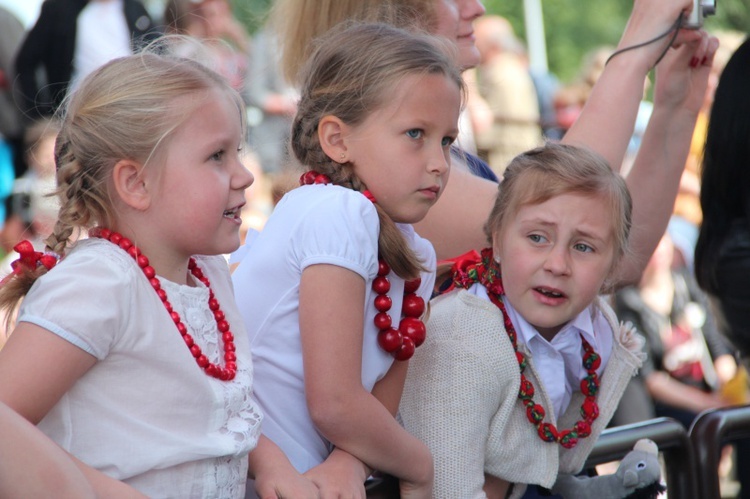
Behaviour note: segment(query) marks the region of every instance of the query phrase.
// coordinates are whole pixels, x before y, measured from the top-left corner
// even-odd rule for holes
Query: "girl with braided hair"
[[[410,224],[421,220],[439,197],[449,176],[451,144],[455,141],[464,86],[450,45],[430,36],[415,34],[383,24],[354,24],[334,30],[322,38],[307,65],[298,110],[292,129],[292,151],[308,170],[300,178],[302,185],[285,195],[233,274],[236,296],[249,333],[257,380],[256,397],[266,416],[263,433],[280,446],[297,469],[318,484],[324,497],[364,497],[364,483],[372,467],[400,478],[401,497],[431,497],[433,466],[428,448],[404,430],[395,418],[409,358],[424,339],[425,329],[421,320],[434,283],[435,253],[430,243],[417,235]]]
[[[245,122],[241,98],[220,76],[195,62],[150,52],[111,61],[86,78],[69,100],[55,148],[60,211],[45,253],[35,252],[28,241],[15,247],[20,256],[0,291],[0,300],[5,307],[14,307],[23,295],[16,327],[0,354],[0,401],[34,424],[71,455],[100,497],[244,497],[248,470],[263,497],[318,497],[314,484],[300,476],[272,443],[259,435],[262,414],[251,397],[252,365],[246,334],[234,300],[225,255],[239,247],[240,210],[245,203],[244,191],[254,180],[240,160]],[[70,245],[67,241],[79,232],[90,235]]]

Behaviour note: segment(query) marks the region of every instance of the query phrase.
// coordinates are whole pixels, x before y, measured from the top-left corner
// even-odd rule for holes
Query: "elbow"
[[[349,397],[340,392],[338,393],[318,393],[308,394],[307,399],[307,406],[312,421],[317,429],[329,440],[335,443],[336,437],[341,431],[351,412]]]

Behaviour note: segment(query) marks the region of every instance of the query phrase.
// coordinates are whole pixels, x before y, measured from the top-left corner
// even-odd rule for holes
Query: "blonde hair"
[[[491,245],[493,239],[493,235],[502,229],[506,221],[516,216],[521,206],[541,204],[559,195],[571,193],[602,197],[606,202],[613,230],[613,243],[614,251],[613,268],[628,251],[628,240],[632,223],[632,200],[626,184],[622,176],[612,170],[606,160],[592,150],[563,144],[551,143],[523,153],[514,158],[506,169],[498,191],[498,195],[485,228],[485,232]]]
[[[76,230],[85,230],[96,225],[111,226],[115,220],[108,186],[113,167],[119,160],[130,159],[147,166],[167,144],[172,134],[187,118],[194,108],[195,94],[217,89],[226,93],[238,106],[238,117],[244,125],[244,107],[240,97],[221,76],[195,61],[149,52],[113,60],[86,77],[79,88],[67,101],[55,147],[58,188],[56,192],[60,202],[58,218],[52,233],[45,242],[47,250],[63,256],[69,240]],[[38,277],[48,271],[41,265],[34,269],[25,269],[0,288],[0,308],[13,309]]]
[[[277,0],[271,12],[270,24],[281,46],[281,69],[288,82],[300,83],[299,72],[312,53],[312,43],[342,22],[364,22],[381,23],[428,32],[434,28],[436,21],[434,4],[437,0]]]
[[[361,191],[367,189],[355,175],[351,164],[341,164],[328,157],[321,147],[318,135],[319,120],[327,115],[334,115],[348,125],[355,126],[363,122],[370,114],[384,105],[399,81],[408,76],[433,74],[442,75],[454,82],[459,90],[465,93],[460,71],[455,62],[455,49],[432,36],[413,33],[384,24],[353,24],[331,32],[321,40],[305,68],[298,111],[293,123],[291,143],[294,154],[303,165],[329,176],[333,183]],[[406,278],[416,277],[422,265],[404,240],[403,236],[391,218],[376,204],[380,222],[379,248],[381,256],[399,276]]]

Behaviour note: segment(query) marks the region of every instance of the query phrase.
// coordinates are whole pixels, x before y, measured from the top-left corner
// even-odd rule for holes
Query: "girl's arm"
[[[300,324],[304,363],[305,388],[310,415],[320,432],[337,447],[355,456],[369,466],[395,476],[401,480],[402,497],[431,497],[433,466],[428,448],[400,426],[386,407],[364,388],[361,381],[365,289],[365,283],[359,275],[344,268],[330,265],[312,265],[303,271],[300,286]]]
[[[357,458],[342,449],[336,448],[324,462],[304,474],[319,487],[322,497],[347,497],[346,491],[357,491],[360,497],[365,498],[364,481],[374,471]],[[394,362],[388,373],[373,388],[372,395],[382,403],[395,418],[397,413],[408,366],[406,362]]]
[[[262,434],[254,450],[250,452],[248,474],[249,478],[254,479],[256,492],[261,499],[292,498],[303,498],[318,499],[318,489],[311,481],[301,476],[291,464],[279,447],[272,441]]]
[[[657,68],[654,95],[654,109],[636,159],[626,179],[633,199],[633,227],[630,238],[631,258],[626,259],[620,272],[620,281],[624,283],[635,283],[663,235],[672,212],[682,172],[686,162],[697,116],[703,101],[713,58],[719,42],[703,33],[694,33],[699,37],[686,43],[677,49],[671,49]],[[697,67],[691,67],[691,61],[698,60]]]
[[[76,499],[94,498],[95,494],[87,480],[65,452],[50,440],[34,426],[4,404],[0,404],[0,455],[6,458],[0,460],[0,497],[52,497]]]
[[[33,424],[37,424],[72,386],[82,376],[95,364],[96,359],[71,343],[43,328],[27,322],[20,322],[0,352],[0,377],[3,381],[0,385],[0,400]],[[87,479],[98,496],[112,498],[145,497],[132,488],[84,464],[71,455],[72,460]]]

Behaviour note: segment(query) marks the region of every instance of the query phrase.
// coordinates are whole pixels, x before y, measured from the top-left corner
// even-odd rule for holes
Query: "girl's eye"
[[[447,136],[442,138],[441,144],[443,147],[447,147],[451,146],[454,142],[455,141],[455,137],[454,137]]]
[[[527,237],[533,242],[536,243],[541,243],[546,241],[546,239],[544,236],[537,234],[532,234]]]
[[[574,245],[574,249],[577,251],[584,252],[593,252],[594,250],[592,247],[584,243],[578,243]]]
[[[220,161],[222,158],[224,154],[224,150],[220,150],[211,155],[209,159],[215,161]]]
[[[424,132],[420,129],[411,129],[406,132],[406,133],[410,138],[414,139],[418,139],[422,138]]]

